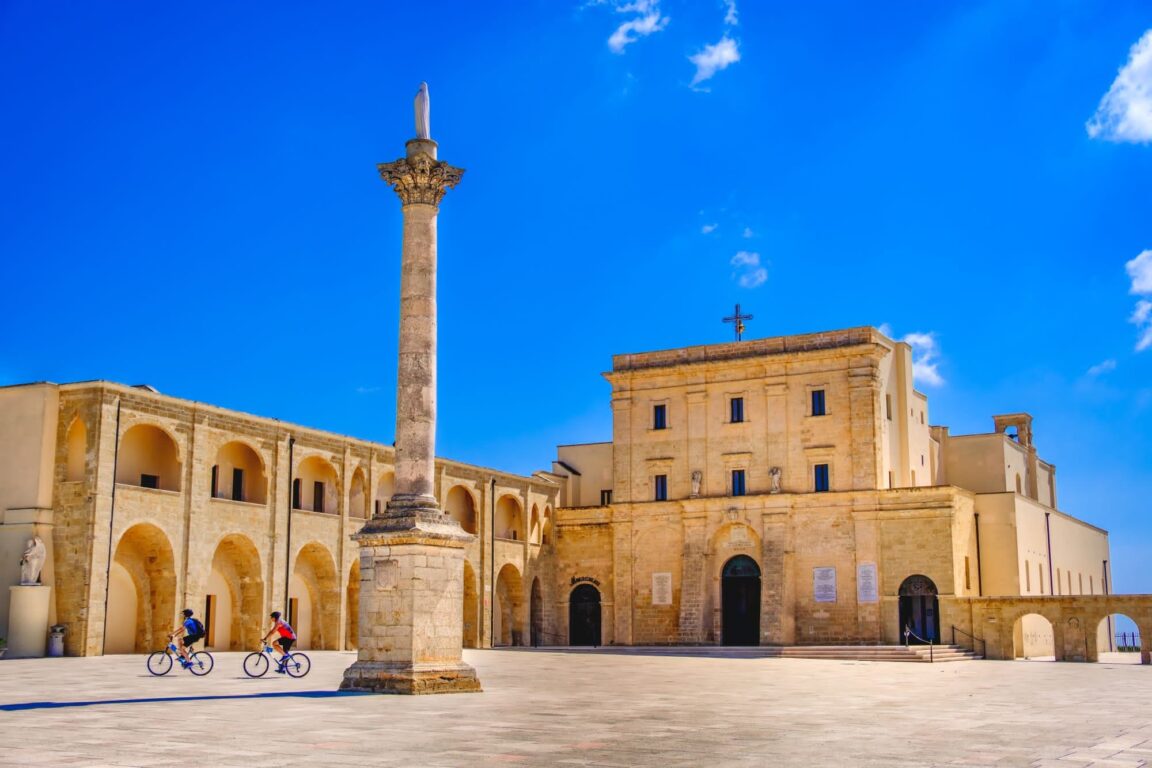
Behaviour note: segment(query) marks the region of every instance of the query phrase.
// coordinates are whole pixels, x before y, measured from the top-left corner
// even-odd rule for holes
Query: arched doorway
[[[601,597],[599,592],[592,584],[583,583],[572,590],[569,600],[569,644],[573,646],[599,646],[601,642]]]
[[[1052,661],[1056,659],[1053,627],[1051,621],[1045,616],[1035,613],[1031,613],[1018,617],[1013,624],[1013,658],[1029,660]]]
[[[463,572],[464,572],[462,618],[462,645],[466,648],[479,648],[479,643],[480,616],[479,609],[480,602],[475,571],[469,561],[465,560]]]
[[[722,575],[722,645],[759,645],[760,632],[761,576],[760,568],[752,558],[745,555],[737,555],[725,564]]]
[[[264,587],[259,553],[249,538],[238,534],[231,534],[222,539],[216,549],[211,565],[205,609],[201,615],[208,633],[205,644],[213,650],[240,650],[256,646],[262,626],[265,622],[263,609]]]
[[[530,645],[533,647],[539,647],[543,641],[543,611],[541,587],[539,578],[534,578],[532,585],[530,599]]]
[[[523,610],[523,591],[522,578],[518,570],[511,564],[505,564],[497,576],[495,600],[493,608],[493,646],[519,646],[524,644]]]
[[[914,575],[905,579],[899,590],[899,636],[903,639],[905,628],[909,628],[912,634],[908,636],[908,643],[915,644],[930,641],[936,643],[940,642],[938,591],[931,579],[922,575]]]
[[[110,576],[107,619],[111,628],[104,649],[104,654],[149,652],[164,645],[167,634],[175,624],[177,612],[175,563],[169,538],[161,529],[150,524],[140,523],[129,528],[121,537],[116,547]]]
[[[360,583],[360,564],[359,559],[354,559],[350,568],[346,598],[347,603],[346,612],[346,627],[345,650],[357,650],[359,641],[359,605]]]
[[[334,560],[327,548],[318,542],[310,542],[299,550],[289,585],[289,622],[296,632],[300,649],[338,650],[340,642],[339,610],[342,599],[339,577],[335,568]]]

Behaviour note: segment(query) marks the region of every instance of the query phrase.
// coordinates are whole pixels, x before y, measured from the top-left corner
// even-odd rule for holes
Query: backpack
[[[193,634],[200,635],[206,634],[204,624],[197,618],[190,618],[194,626],[194,630]]]

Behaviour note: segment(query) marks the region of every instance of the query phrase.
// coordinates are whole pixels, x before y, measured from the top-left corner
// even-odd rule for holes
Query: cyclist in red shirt
[[[281,673],[285,672],[282,661],[296,640],[296,636],[291,626],[286,622],[281,620],[281,614],[278,610],[270,614],[272,626],[262,639],[262,643],[267,644],[273,634],[278,634],[277,638],[272,645],[280,650],[280,655],[276,672]]]

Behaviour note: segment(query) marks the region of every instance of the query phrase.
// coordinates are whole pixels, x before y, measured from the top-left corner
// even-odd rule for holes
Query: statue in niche
[[[769,473],[771,486],[770,485],[770,494],[777,494],[781,492],[781,477],[782,473],[780,467],[776,466],[772,466]]]
[[[700,495],[702,482],[702,472],[699,470],[693,470],[691,474],[691,496],[695,497]]]
[[[40,575],[46,556],[46,547],[40,537],[36,536],[29,541],[20,561],[21,569],[21,586],[38,585],[40,581]]]

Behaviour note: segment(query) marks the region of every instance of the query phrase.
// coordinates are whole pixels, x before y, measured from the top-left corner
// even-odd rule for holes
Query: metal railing
[[[956,638],[956,634],[959,633],[971,639],[972,643],[971,651],[977,654],[976,643],[980,643],[980,649],[979,654],[982,658],[986,658],[986,642],[983,638],[979,638],[970,633],[958,628],[954,625],[951,626],[952,637],[951,641],[953,645],[957,645]]]
[[[1115,634],[1116,648],[1117,652],[1139,652],[1141,649],[1141,641],[1139,632],[1120,632]]]
[[[930,639],[926,639],[913,632],[910,625],[906,625],[904,631],[905,647],[908,648],[910,643],[909,642],[910,637],[915,638],[922,644],[926,644],[929,648],[929,661],[930,663],[934,662],[934,641]]]

